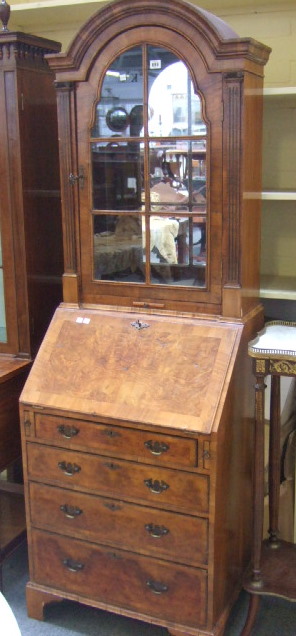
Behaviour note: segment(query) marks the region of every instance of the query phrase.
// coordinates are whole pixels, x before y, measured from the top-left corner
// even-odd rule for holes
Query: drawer
[[[109,455],[116,454],[122,456],[155,462],[166,465],[178,465],[191,468],[197,466],[197,440],[173,436],[165,434],[154,433],[128,428],[65,418],[42,414],[35,414],[35,428],[37,438],[49,441],[51,445],[62,446],[68,448],[88,448],[90,452],[98,452]]]
[[[189,513],[198,514],[208,512],[209,489],[208,476],[176,470],[105,457],[31,443],[27,444],[28,476],[32,479],[77,489],[90,490],[96,493],[129,500],[140,500],[149,502],[157,506],[171,506]]]
[[[116,607],[121,607],[148,615],[150,623],[154,617],[197,627],[204,625],[206,620],[207,588],[207,574],[204,570],[165,562],[128,552],[118,550],[34,530],[32,534],[32,556],[34,581],[41,585],[51,586],[62,591],[89,598]]]
[[[30,483],[30,513],[33,526],[70,536],[104,544],[110,544],[154,556],[160,556],[181,563],[202,565],[207,563],[208,529],[208,523],[207,519],[189,516],[106,498],[35,483]]]

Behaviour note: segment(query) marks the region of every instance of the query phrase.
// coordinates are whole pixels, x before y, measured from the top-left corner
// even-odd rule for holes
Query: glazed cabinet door
[[[131,44],[139,39],[135,30],[124,53],[113,55],[123,47],[122,35],[110,43],[102,55],[98,55],[90,74],[89,81],[76,85],[76,97],[78,124],[78,178],[81,237],[81,264],[84,302],[95,302],[99,297],[102,302],[175,309],[185,303],[189,308],[194,303],[210,303],[215,314],[221,300],[221,202],[216,194],[221,192],[222,174],[221,145],[222,127],[221,76],[215,75],[209,78],[201,57],[186,49],[187,62],[174,52],[163,29],[146,29],[143,44]],[[180,51],[184,49],[184,41],[179,40]],[[214,240],[215,252],[209,247]]]

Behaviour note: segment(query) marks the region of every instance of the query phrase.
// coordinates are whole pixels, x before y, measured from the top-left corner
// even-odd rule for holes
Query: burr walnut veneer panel
[[[137,422],[158,424],[163,427],[176,426],[180,429],[209,433],[215,428],[215,417],[219,401],[225,389],[225,378],[231,373],[242,328],[240,324],[176,317],[147,315],[143,318],[142,314],[101,310],[80,311],[75,309],[61,307],[56,312],[21,399],[32,404],[44,404],[55,408]],[[148,326],[139,329],[139,324]]]

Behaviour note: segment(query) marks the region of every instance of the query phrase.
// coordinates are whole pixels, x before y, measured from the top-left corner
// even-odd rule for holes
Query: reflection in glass
[[[165,66],[165,61],[161,59],[161,52],[166,50],[150,46],[148,63],[149,85],[148,114],[149,118],[148,127],[150,136],[162,137],[192,135],[206,135],[206,127],[202,117],[200,97],[194,91],[193,85],[186,65],[175,56],[170,54],[170,63]]]
[[[106,122],[110,130],[117,132],[122,132],[127,128],[129,121],[129,117],[127,112],[124,108],[120,107],[114,107],[107,112],[106,118]]]
[[[127,282],[143,282],[145,277],[144,274],[143,245],[142,226],[143,224],[141,215],[121,214],[123,215],[100,215],[94,215],[94,279],[101,280]]]
[[[1,235],[0,237],[0,259],[1,257],[0,266],[0,342],[7,342],[6,322],[5,303],[4,288],[3,273],[2,256]]]
[[[94,279],[99,280],[202,287],[206,285],[207,219],[207,176],[206,171],[207,127],[203,119],[200,95],[195,94],[190,74],[185,64],[173,52],[156,45],[146,45],[146,56],[142,47],[135,47],[125,52],[115,59],[105,74],[100,98],[97,102],[91,142],[93,218]],[[144,94],[148,96],[148,105],[144,106]]]
[[[91,143],[93,182],[93,208],[104,210],[141,210],[141,185],[143,178],[143,172],[142,161],[139,144],[135,142],[123,143],[114,142],[110,143]]]
[[[206,263],[205,250],[205,217],[194,217],[193,219],[189,217],[156,217],[152,216],[150,219],[150,256],[151,274],[152,282],[156,284],[166,284],[184,286],[192,286],[205,287],[205,267]]]
[[[134,47],[118,57],[114,61],[108,69],[104,78],[101,93],[101,97],[96,107],[95,120],[91,134],[92,137],[112,137],[114,132],[119,136],[129,137],[130,136],[139,136],[143,125],[143,81],[142,58],[142,47]]]
[[[184,141],[170,142],[150,142],[149,161],[149,166],[151,190],[151,204],[163,204],[162,209],[166,209],[165,205],[174,203],[179,210],[186,205],[189,206],[189,211],[195,204],[203,205],[205,212],[206,196],[206,140],[199,142]]]

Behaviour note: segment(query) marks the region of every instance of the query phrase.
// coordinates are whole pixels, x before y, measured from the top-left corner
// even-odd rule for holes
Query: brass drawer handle
[[[152,440],[149,440],[144,443],[144,445],[151,453],[152,454],[156,456],[160,456],[161,455],[169,450],[169,445],[163,442],[159,442],[157,441],[153,442]]]
[[[145,484],[150,491],[155,494],[160,494],[169,488],[169,486],[166,482],[157,480],[150,479],[143,480]]]
[[[73,426],[67,425],[58,425],[57,428],[57,430],[64,438],[69,439],[79,434],[79,429]]]
[[[155,594],[159,594],[158,595],[168,592],[169,588],[168,585],[165,584],[159,581],[149,580],[147,580],[146,583],[147,587]]]
[[[82,571],[85,566],[84,565],[84,564],[74,560],[70,558],[65,558],[62,562],[65,567],[70,571],[73,572],[77,572]]]
[[[58,463],[58,466],[63,473],[68,476],[72,476],[77,473],[80,472],[81,468],[81,467],[75,464],[64,462],[66,461],[63,461]]]
[[[169,529],[164,526],[161,526],[157,525],[150,523],[152,524],[147,524],[145,525],[145,529],[151,537],[156,538],[161,538],[169,533]]]
[[[83,513],[82,509],[66,504],[64,504],[60,506],[60,510],[64,513],[67,518],[74,519]]]

